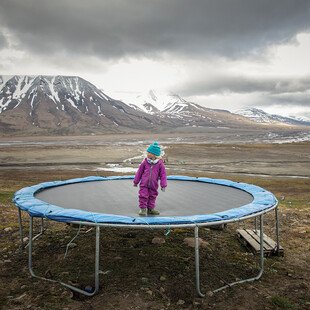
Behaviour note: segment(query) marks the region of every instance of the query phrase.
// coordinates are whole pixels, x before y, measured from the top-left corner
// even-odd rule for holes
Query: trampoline
[[[238,281],[215,290],[215,292],[235,284],[259,279],[263,272],[263,214],[275,209],[276,215],[277,248],[279,246],[278,233],[277,200],[273,194],[258,186],[226,180],[180,176],[169,176],[167,192],[159,194],[156,203],[156,209],[160,211],[160,216],[138,217],[138,189],[134,187],[132,182],[133,176],[93,177],[43,183],[22,189],[15,193],[13,200],[19,211],[19,221],[21,240],[23,247],[23,228],[21,216],[21,211],[26,211],[30,217],[29,240],[29,269],[32,276],[51,281],[56,281],[36,276],[32,268],[32,256],[33,240],[42,235],[44,230],[43,219],[87,225],[96,226],[95,280],[95,289],[91,292],[85,291],[68,284],[60,282],[64,286],[83,294],[91,296],[99,291],[99,248],[100,228],[104,226],[135,228],[159,228],[194,227],[195,244],[196,289],[199,295],[204,296],[200,291],[199,258],[199,246],[198,233],[199,227],[217,225],[244,220],[250,218],[260,218],[260,270],[256,277]],[[33,218],[42,218],[41,232],[33,238]]]

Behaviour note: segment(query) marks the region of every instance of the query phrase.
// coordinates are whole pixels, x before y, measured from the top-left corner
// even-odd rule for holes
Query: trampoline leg
[[[18,208],[18,219],[19,227],[20,239],[21,245],[20,243],[20,248],[21,250],[24,249],[23,234],[22,218],[21,214],[21,210],[22,209]]]
[[[196,283],[196,290],[199,296],[201,297],[205,297],[204,293],[203,295],[200,289],[200,270],[199,253],[199,230],[198,226],[195,226],[194,233],[195,231],[195,265]]]
[[[263,215],[260,215],[260,268],[259,272],[256,277],[249,278],[242,280],[230,283],[213,291],[215,293],[232,286],[238,284],[244,283],[247,282],[251,282],[260,279],[263,273],[264,265],[264,256],[263,237]]]
[[[99,271],[100,273],[99,267],[100,249],[100,227],[98,226],[96,226],[96,239],[95,256],[95,289],[93,293],[95,294],[96,293],[99,291]]]
[[[44,219],[42,216],[41,221],[41,226],[40,233],[42,234],[44,230]]]
[[[256,280],[257,280],[262,276],[264,267],[264,252],[263,241],[264,243],[263,234],[264,236],[263,227],[263,215],[260,215],[260,270],[258,275],[253,279]]]
[[[30,274],[35,277],[35,275],[32,269],[32,245],[33,239],[32,241],[33,229],[33,218],[34,217],[30,216],[29,227],[29,240],[28,247],[29,245],[28,252],[28,266]]]
[[[257,216],[256,218],[255,216],[254,221],[255,232],[257,232]]]
[[[34,238],[32,237],[33,233],[33,218],[34,217],[30,216],[29,233],[29,240],[28,259],[28,263],[29,271],[32,277],[38,278],[44,280],[46,280],[50,282],[59,283],[64,286],[74,291],[90,297],[94,295],[98,292],[99,288],[99,257],[100,235],[100,229],[98,225],[96,228],[96,241],[95,262],[95,287],[94,291],[90,293],[90,292],[80,289],[72,285],[59,281],[38,276],[34,273],[32,266],[32,256],[33,244]]]
[[[44,232],[44,219],[42,216],[41,221],[41,225],[40,232],[36,235],[33,237],[32,236],[32,241],[33,241],[39,238]],[[30,241],[29,239],[29,243],[25,245],[24,249],[25,247],[26,249],[29,245]]]
[[[275,209],[275,216],[276,224],[275,222],[276,226],[276,247],[275,252],[278,253],[279,253],[279,226],[278,211],[278,205]]]

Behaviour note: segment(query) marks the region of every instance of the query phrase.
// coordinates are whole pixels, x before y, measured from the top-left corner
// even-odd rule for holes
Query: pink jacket
[[[134,181],[133,181],[135,185],[139,184],[140,182],[140,187],[146,187],[151,188],[157,190],[158,188],[158,180],[160,180],[160,184],[161,188],[167,187],[167,177],[165,168],[164,164],[162,160],[160,160],[155,164],[150,164],[146,159],[144,160],[143,160],[138,169],[138,170],[135,175]]]

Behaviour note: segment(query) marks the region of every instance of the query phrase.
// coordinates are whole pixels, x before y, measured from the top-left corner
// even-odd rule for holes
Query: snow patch
[[[67,100],[75,109],[79,110],[77,106],[71,98],[67,98]]]
[[[107,164],[107,167],[100,167],[95,169],[95,171],[106,171],[121,172],[125,173],[132,172],[136,172],[137,170],[137,168],[129,167],[124,167],[118,164]]]

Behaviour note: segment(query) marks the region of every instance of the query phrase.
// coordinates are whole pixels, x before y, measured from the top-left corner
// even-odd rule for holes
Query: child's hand
[[[161,189],[162,192],[165,192],[165,188],[163,186]]]
[[[137,184],[133,184],[134,187],[137,187]]]

